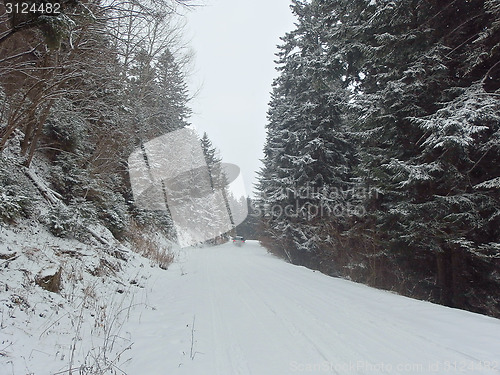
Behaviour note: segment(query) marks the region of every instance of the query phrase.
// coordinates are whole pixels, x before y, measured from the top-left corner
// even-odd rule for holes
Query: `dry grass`
[[[145,257],[151,260],[152,263],[166,270],[170,264],[174,261],[174,255],[172,252],[171,248],[164,245],[159,244],[158,241],[150,229],[141,226],[132,220],[129,226],[128,232],[128,236],[133,250]]]

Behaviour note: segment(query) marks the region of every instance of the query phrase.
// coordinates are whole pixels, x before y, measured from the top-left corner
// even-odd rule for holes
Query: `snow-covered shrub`
[[[13,222],[17,218],[23,215],[27,214],[28,210],[30,206],[30,199],[26,196],[19,194],[18,190],[13,186],[4,186],[0,185],[0,219],[6,222]]]
[[[25,176],[20,172],[18,167],[12,162],[4,158],[0,157],[0,220],[7,222],[12,222],[16,220],[16,218],[29,216],[32,210],[34,201],[36,200],[32,186],[26,183]]]
[[[113,192],[109,188],[105,187],[96,192],[99,194],[93,197],[97,212],[98,217],[116,238],[120,239],[123,235],[127,228],[129,217],[128,209],[125,200],[121,194]]]
[[[78,225],[77,217],[75,216],[75,212],[67,207],[62,205],[52,208],[51,208],[49,212],[41,217],[41,222],[46,225],[48,229],[54,236],[66,238],[67,237],[74,237],[74,232]]]
[[[144,227],[153,226],[160,228],[163,233],[169,238],[173,240],[177,239],[174,226],[173,221],[168,211],[159,211],[143,210],[134,206],[131,210],[131,215],[137,224]]]
[[[87,222],[93,222],[98,218],[97,209],[94,203],[84,199],[84,198],[77,197],[72,199],[69,203],[68,207],[75,211],[79,221],[84,225]]]
[[[61,99],[55,103],[51,111],[51,113],[44,127],[44,136],[48,138],[53,146],[51,147],[55,150],[61,150],[69,152],[74,152],[85,147],[85,141],[87,140],[86,131],[86,123],[82,116],[67,99]]]
[[[72,237],[84,243],[89,243],[89,241],[92,237],[91,233],[88,230],[88,226],[95,223],[98,219],[97,209],[94,203],[82,198],[72,198],[68,205],[68,209],[73,212],[75,225],[72,229],[71,237]]]
[[[67,204],[74,197],[85,197],[88,191],[95,183],[89,175],[88,171],[82,167],[83,161],[81,157],[67,152],[56,155],[54,163],[51,167],[50,180],[52,187],[64,197]]]
[[[125,200],[120,192],[116,191],[121,184],[110,176],[92,175],[90,170],[84,167],[85,162],[82,158],[76,155],[68,153],[62,153],[57,155],[54,165],[51,168],[51,175],[50,180],[54,189],[63,195],[65,203],[72,206],[79,211],[80,217],[92,220],[100,220],[113,234],[117,238],[123,235],[127,225],[128,217],[128,209]]]
[[[63,204],[59,206],[50,209],[48,213],[42,216],[41,221],[49,230],[55,236],[66,238],[74,238],[84,242],[88,239],[90,235],[87,229],[87,225],[94,223],[98,218],[97,210],[94,204],[82,198],[73,198],[67,206]]]

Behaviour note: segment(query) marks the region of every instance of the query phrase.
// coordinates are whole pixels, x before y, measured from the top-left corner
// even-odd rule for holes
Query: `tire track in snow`
[[[234,336],[230,328],[225,323],[220,306],[224,305],[220,301],[221,296],[215,291],[215,285],[220,285],[220,283],[214,283],[212,275],[214,270],[210,269],[205,261],[205,277],[207,281],[210,306],[211,324],[214,341],[213,346],[216,350],[214,351],[217,374],[226,375],[224,374],[250,375],[250,373],[247,362],[243,355],[242,350],[238,342],[234,340]],[[230,369],[224,369],[224,363],[230,363]],[[230,341],[226,342],[229,337]]]
[[[459,362],[473,358],[500,362],[500,324],[495,320],[405,298],[352,283],[288,264],[271,256],[257,244],[249,243],[241,248],[226,245],[210,248],[187,250],[182,275],[178,276],[170,270],[158,286],[152,295],[167,324],[157,325],[163,332],[155,332],[154,313],[148,313],[149,328],[145,340],[154,340],[154,333],[159,339],[169,337],[167,342],[160,343],[150,349],[161,348],[166,358],[160,358],[150,375],[174,374],[183,375],[280,375],[315,373],[346,374],[463,374],[463,371],[441,368],[434,372],[425,367],[401,371],[384,368],[336,368],[362,361],[367,365],[417,363],[426,364],[446,360]],[[189,344],[192,338],[188,326],[196,315],[195,350],[199,352],[194,360],[189,360]],[[449,320],[474,327],[475,331],[469,334],[459,334],[465,327],[453,327]],[[498,370],[478,369],[467,374],[498,375]],[[159,299],[169,288],[172,298]],[[171,362],[166,373],[163,369],[162,362]],[[139,346],[146,347],[152,343],[146,342]],[[146,358],[152,360],[154,352]]]
[[[392,316],[383,301],[387,299],[395,300],[403,305],[405,300],[409,305],[422,306],[422,302],[380,291],[376,291],[368,287],[333,279],[300,267],[288,265],[290,272],[278,272],[272,263],[275,259],[267,259],[255,256],[256,262],[255,266],[261,269],[260,277],[264,274],[261,270],[266,269],[265,274],[272,275],[275,298],[266,304],[269,309],[282,316],[283,324],[287,325],[292,334],[299,333],[309,341],[327,361],[341,357],[340,363],[351,363],[360,359],[376,364],[382,361],[396,365],[415,364],[418,372],[418,365],[425,369],[432,364],[449,362],[454,363],[461,363],[468,360],[479,364],[485,361],[484,357],[478,359],[446,345],[439,341],[439,336],[434,337],[426,330],[428,337],[421,333],[423,326],[418,331],[406,321],[391,321]],[[330,296],[341,303],[340,309],[335,309],[324,289],[315,290],[311,285],[331,284],[337,281],[346,285],[346,290],[336,290]],[[265,294],[270,288],[271,280],[254,279],[255,290]],[[324,332],[329,332],[340,338],[347,338],[347,346],[336,343]],[[332,310],[333,319],[317,313]],[[294,311],[294,321],[287,318],[286,311]],[[499,372],[485,369],[479,373],[492,374]],[[376,294],[380,295],[381,303],[373,298]],[[394,373],[382,370],[369,373]],[[367,295],[370,303],[362,304]],[[373,347],[380,347],[381,350],[373,352]],[[269,299],[260,296],[260,300],[269,301]],[[343,323],[344,327],[337,326],[339,321]],[[444,308],[432,305],[439,310]],[[313,277],[317,283],[311,283]],[[448,373],[460,373],[449,370]],[[494,358],[485,358],[492,361]]]

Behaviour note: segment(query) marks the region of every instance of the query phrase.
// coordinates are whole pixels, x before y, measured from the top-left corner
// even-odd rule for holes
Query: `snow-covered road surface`
[[[122,368],[129,374],[252,375],[323,374],[500,374],[500,320],[410,299],[343,280],[329,277],[305,268],[291,265],[268,254],[258,243],[249,241],[241,248],[227,244],[210,248],[184,250],[179,261],[166,272],[160,273],[147,295],[148,303],[155,308],[137,309],[123,328],[131,334],[133,345],[126,355],[131,358]]]

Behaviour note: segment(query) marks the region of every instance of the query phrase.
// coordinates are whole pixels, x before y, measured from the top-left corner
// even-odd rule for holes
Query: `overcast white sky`
[[[289,7],[291,0],[201,0],[204,5],[187,12],[186,37],[195,53],[194,68],[189,84],[191,91],[201,90],[191,104],[194,113],[190,121],[199,131],[201,136],[205,130],[213,143],[220,151],[224,162],[236,164],[241,168],[247,194],[251,195],[256,178],[255,172],[261,168],[262,149],[265,139],[265,129],[267,108],[270,97],[272,79],[277,75],[274,62],[277,44],[281,44],[280,37],[293,28],[294,18]]]

